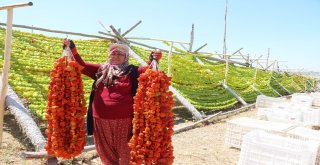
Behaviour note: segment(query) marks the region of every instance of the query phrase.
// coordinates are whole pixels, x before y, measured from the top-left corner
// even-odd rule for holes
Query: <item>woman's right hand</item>
[[[67,47],[71,48],[69,49],[72,50],[75,48],[75,45],[73,41],[69,39],[65,38],[63,41],[63,49],[65,49]]]

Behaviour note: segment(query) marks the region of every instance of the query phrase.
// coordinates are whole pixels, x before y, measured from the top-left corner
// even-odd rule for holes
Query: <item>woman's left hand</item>
[[[156,49],[152,51],[149,57],[149,59],[150,61],[155,60],[159,62],[159,61],[162,57],[162,53],[161,50],[157,49]]]

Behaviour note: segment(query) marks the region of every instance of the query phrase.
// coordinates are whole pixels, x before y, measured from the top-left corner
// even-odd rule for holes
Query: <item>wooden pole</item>
[[[192,28],[190,40],[189,51],[190,52],[192,52],[192,48],[194,39],[194,24],[192,24]]]
[[[257,59],[256,62],[255,72],[254,77],[254,86],[256,83],[256,81],[258,69],[258,60],[260,59]]]
[[[96,38],[104,39],[112,41],[114,40],[112,38],[108,38],[100,36],[87,34],[71,32],[66,31],[54,30],[42,28],[32,26],[20,25],[14,24],[11,26],[15,27],[29,29],[35,30],[48,32],[55,33],[63,34],[76,35],[85,37]],[[0,25],[6,26],[8,24],[2,23],[0,23]]]
[[[250,66],[249,61],[250,63],[250,58],[249,53],[246,59],[245,59],[247,64],[249,65],[247,66]],[[240,53],[241,55],[241,52]]]
[[[275,70],[275,66],[277,62],[276,60],[275,60],[272,66],[273,67],[272,69],[273,73]]]
[[[227,85],[228,69],[229,69],[229,56],[225,56],[226,63],[225,74],[224,84]]]
[[[3,126],[3,122],[5,105],[7,90],[8,81],[8,77],[10,65],[11,42],[12,36],[12,31],[13,13],[13,9],[19,7],[31,6],[34,4],[31,2],[27,2],[29,3],[22,3],[11,5],[4,6],[0,7],[0,10],[7,10],[7,18],[6,37],[5,49],[4,58],[4,63],[2,73],[2,80],[0,98],[0,149],[2,145]]]
[[[0,108],[0,149],[2,145],[3,124],[4,113],[5,107],[5,101],[7,92],[8,78],[9,71],[10,65],[10,58],[11,48],[12,30],[13,12],[13,8],[8,8],[7,11],[7,20],[6,37],[5,50],[4,59],[4,63],[2,73],[2,84],[1,89]]]
[[[225,63],[227,61],[223,59],[217,58],[210,56],[211,57],[207,57],[204,59],[215,61],[221,62]],[[240,65],[245,66],[249,66],[249,64],[247,63],[243,63],[236,61],[228,59],[228,62],[231,63]]]
[[[151,38],[136,37],[125,37],[125,39],[130,40],[145,40],[158,41],[162,41],[171,42],[185,44],[190,44],[185,42],[180,41],[168,40],[163,39]]]
[[[118,36],[111,34],[110,34],[100,31],[97,32],[100,34],[101,34],[112,37],[116,38]]]
[[[226,0],[225,3],[225,10],[224,25],[224,37],[223,50],[223,54],[226,54],[227,52],[226,42],[226,38],[227,24],[227,10],[228,0]]]
[[[267,59],[266,64],[266,68],[268,68],[269,57],[270,53],[270,48],[268,48],[267,58],[266,61]]]
[[[36,158],[54,158],[54,156],[50,155],[48,155],[47,151],[32,152],[30,151],[23,151],[25,152],[21,152],[20,156],[25,159]],[[90,146],[85,146],[82,152],[87,152],[93,150],[97,149],[96,148],[95,145],[88,145]]]
[[[21,3],[10,5],[2,6],[1,5],[0,10],[6,10],[10,8],[13,8],[11,9],[15,8],[28,6],[32,6],[34,4],[32,2],[28,2],[26,3]]]
[[[171,59],[172,55],[173,41],[172,43],[171,41],[170,46],[168,57],[168,74],[167,74],[169,78],[171,75]]]

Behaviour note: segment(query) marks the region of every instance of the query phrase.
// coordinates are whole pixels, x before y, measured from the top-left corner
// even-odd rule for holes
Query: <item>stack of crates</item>
[[[311,140],[306,141],[298,139],[294,139],[273,134],[258,130],[248,132],[244,137],[241,149],[240,157],[238,165],[315,165],[316,161],[319,144],[319,142]]]
[[[263,95],[258,95],[256,101],[256,108],[266,108],[270,107],[275,103],[281,103],[286,102],[286,99],[284,98],[278,98],[270,97]]]
[[[246,117],[242,117],[240,118],[239,118],[227,121],[227,125],[225,139],[225,146],[228,147],[241,148],[242,139],[245,134],[251,131],[256,129],[265,131],[270,132],[281,135],[285,135],[285,132],[297,126],[294,124],[276,122],[261,120]]]

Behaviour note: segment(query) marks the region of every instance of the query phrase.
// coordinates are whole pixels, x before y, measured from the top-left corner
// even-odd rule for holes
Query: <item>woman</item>
[[[129,55],[129,50],[128,46],[121,44],[113,44],[109,49],[109,58],[107,62],[103,64],[95,64],[84,62],[78,53],[74,43],[71,40],[65,39],[63,47],[69,47],[76,61],[85,68],[81,72],[95,80],[94,87],[92,104],[93,126],[94,127],[93,132],[96,148],[99,156],[104,164],[113,165],[125,165],[129,164],[130,156],[130,150],[128,146],[128,142],[132,136],[133,102],[134,90],[134,85],[132,81],[133,71],[132,73],[134,67],[128,63]],[[151,52],[149,64],[154,59],[160,59],[162,55],[161,51],[157,50]],[[137,67],[137,73],[140,74],[146,70],[146,67]]]

